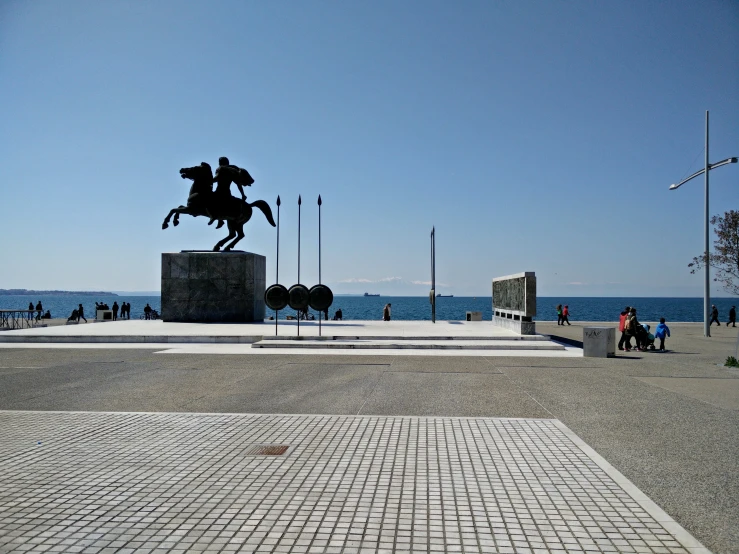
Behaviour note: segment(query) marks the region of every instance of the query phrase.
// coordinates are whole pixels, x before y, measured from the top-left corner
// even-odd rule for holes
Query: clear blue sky
[[[536,271],[541,295],[702,295],[702,277],[690,274],[686,264],[703,249],[703,184],[700,178],[672,193],[667,186],[701,167],[705,109],[711,112],[711,161],[739,155],[739,3],[732,0],[650,2],[406,1],[341,2],[325,1],[107,2],[6,0],[0,4],[0,287],[124,290],[159,290],[161,252],[209,248],[225,234],[187,215],[178,228],[160,229],[165,213],[186,200],[189,183],[180,179],[177,169],[226,156],[251,172],[257,182],[247,192],[249,200],[282,198],[280,281],[288,287],[296,282],[297,196],[303,194],[302,281],[309,287],[317,282],[317,195],[323,198],[323,279],[337,293],[427,294],[429,276],[429,231],[436,225],[438,290],[457,295],[489,295],[491,277],[522,271]],[[739,164],[711,172],[711,214],[739,208]],[[275,230],[256,212],[239,247],[268,256],[268,283],[274,282]]]

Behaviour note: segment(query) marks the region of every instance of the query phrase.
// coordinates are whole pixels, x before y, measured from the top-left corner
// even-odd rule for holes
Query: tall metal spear
[[[299,195],[298,204],[298,266],[298,279],[297,281],[300,285],[300,271],[301,239],[301,208],[302,200],[301,195]],[[298,320],[297,329],[297,335],[300,336],[300,312],[298,312],[297,322]]]
[[[431,234],[431,298],[430,298],[432,310],[432,323],[435,323],[436,310],[435,301],[435,293],[436,295],[435,286],[435,226],[433,226]]]
[[[280,219],[280,208],[281,202],[279,194],[276,201],[277,207],[277,243],[276,266],[276,277],[275,282],[279,285],[279,241]],[[279,311],[275,309],[275,336],[279,335],[278,334],[278,321],[279,317],[278,315]]]
[[[318,202],[318,208],[319,216],[318,220],[319,224],[318,229],[318,238],[319,246],[318,250],[319,256],[319,284],[322,284],[321,277],[321,209],[322,201],[319,193],[317,204]],[[319,338],[321,335],[321,323],[322,315],[319,311]]]

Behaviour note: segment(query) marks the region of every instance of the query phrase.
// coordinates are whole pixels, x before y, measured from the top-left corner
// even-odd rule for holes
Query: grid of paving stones
[[[562,424],[554,420],[483,418],[217,414],[29,412],[0,412],[0,552],[170,553],[199,552],[292,552],[296,553],[461,552],[536,553],[553,552],[631,552],[690,553],[571,438]],[[290,445],[284,455],[250,455],[257,445]]]

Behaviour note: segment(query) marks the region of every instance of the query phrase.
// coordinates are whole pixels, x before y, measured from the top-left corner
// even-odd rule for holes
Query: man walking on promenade
[[[729,319],[727,323],[727,327],[728,327],[730,322],[732,327],[736,327],[736,307],[734,306],[733,305],[729,311]]]
[[[79,324],[80,319],[84,319],[87,324],[87,320],[84,315],[84,309],[81,303],[80,303],[77,310],[78,314],[77,321]]]
[[[720,323],[718,319],[718,311],[715,305],[712,305],[711,319],[709,325],[710,327],[714,321],[716,322],[719,327]]]
[[[114,303],[112,307],[113,317],[113,321],[117,320],[118,316],[119,306],[117,303],[117,301],[114,301]]]

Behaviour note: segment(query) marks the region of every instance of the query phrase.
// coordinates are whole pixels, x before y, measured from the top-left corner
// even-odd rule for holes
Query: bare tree
[[[705,253],[698,257],[694,257],[692,262],[688,266],[693,273],[704,268],[706,264],[717,271],[713,281],[721,283],[724,289],[731,294],[739,296],[739,211],[731,210],[720,216],[713,216],[710,221],[713,226],[717,237],[714,243],[714,253],[708,253],[708,260]]]

